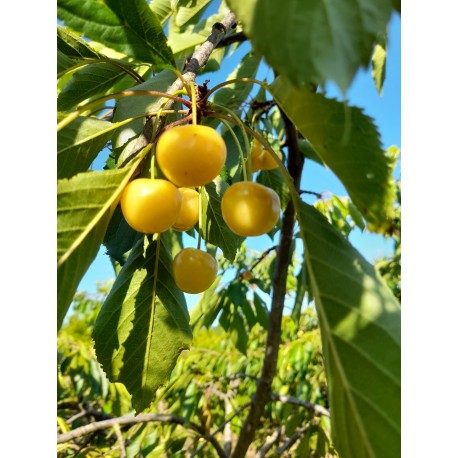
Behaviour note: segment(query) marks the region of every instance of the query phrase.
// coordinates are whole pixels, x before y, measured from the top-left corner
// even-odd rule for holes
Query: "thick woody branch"
[[[294,227],[296,219],[293,204],[291,200],[284,211],[282,222],[282,226],[274,270],[272,302],[269,318],[266,347],[263,366],[257,389],[251,401],[251,408],[241,430],[238,442],[231,457],[236,458],[245,457],[248,449],[253,440],[256,431],[260,425],[265,406],[271,397],[271,385],[276,372],[281,335],[282,318],[286,293],[287,272],[290,261]],[[285,125],[286,143],[288,150],[287,168],[298,191],[303,167],[304,158],[299,149],[297,132],[294,126],[282,111],[283,120]]]

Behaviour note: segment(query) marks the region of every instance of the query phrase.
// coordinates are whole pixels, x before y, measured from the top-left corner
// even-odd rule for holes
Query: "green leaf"
[[[176,9],[175,18],[175,22],[178,27],[182,27],[197,15],[200,16],[199,13],[213,0],[195,0],[191,2],[187,1],[179,1]]]
[[[324,166],[323,160],[321,158],[306,139],[299,139],[298,142],[300,151],[305,157],[306,158],[311,160],[315,162],[320,165]]]
[[[67,56],[76,60],[92,59],[101,57],[98,53],[94,50],[82,39],[78,36],[71,32],[66,28],[61,26],[57,26],[57,50],[63,54]]]
[[[150,96],[132,96],[118,100],[113,118],[113,121],[120,122],[134,117],[143,115],[151,112],[158,102],[159,98]],[[135,146],[135,141],[131,142],[143,129],[145,123],[145,119],[136,119],[117,131],[113,138],[113,144],[114,148],[125,147],[121,157],[123,158],[130,154]],[[176,79],[176,75],[171,70],[164,70],[152,78],[131,88],[132,91],[141,90],[150,90],[166,92],[168,88]],[[163,99],[165,103],[169,99]]]
[[[79,174],[68,180],[64,179],[58,182],[57,211],[57,228],[58,276],[57,280],[58,292],[58,330],[62,324],[63,320],[81,279],[97,254],[112,213],[119,199],[121,192],[134,170],[134,167],[111,171],[91,172]]]
[[[283,78],[279,76],[271,86],[275,99],[303,136],[310,142],[311,146],[341,181],[347,190],[353,202],[368,221],[381,231],[390,221],[393,215],[394,190],[391,184],[391,174],[390,161],[382,149],[379,134],[371,118],[367,116],[358,107],[349,107],[345,103],[326,98],[321,94],[312,93],[305,88],[301,90],[296,89]]]
[[[59,131],[57,135],[57,179],[68,178],[76,174],[87,170],[97,155],[114,134],[114,127],[113,123],[92,118],[80,116],[70,124]]]
[[[378,92],[382,95],[384,82],[386,73],[386,33],[377,38],[372,57],[372,76],[374,80]]]
[[[215,14],[196,24],[191,24],[180,28],[176,23],[176,16],[173,15],[170,20],[168,32],[168,38],[169,44],[172,49],[175,56],[185,55],[192,51],[194,47],[199,45],[206,41],[212,30],[214,24],[221,21],[227,13],[223,11]]]
[[[211,286],[201,294],[198,302],[191,311],[191,325],[193,328],[199,324],[207,327],[211,326],[220,310],[221,301],[220,300],[220,294],[216,295],[216,290],[218,289],[222,277],[218,276]]]
[[[282,212],[284,211],[289,201],[290,197],[288,189],[282,174],[279,168],[268,171],[260,171],[255,181],[274,190],[278,195],[280,199]]]
[[[145,0],[132,0],[127,3],[122,0],[58,0],[57,7],[58,17],[68,26],[90,38],[142,62],[148,62],[160,68],[166,66],[175,66],[171,50],[167,44],[167,39],[163,32],[160,22]]]
[[[95,64],[90,64],[79,70],[74,73],[72,78],[68,84],[63,88],[58,97],[57,104],[58,111],[66,111],[70,110],[80,103],[92,97],[98,96],[102,96],[108,93],[113,86],[125,77],[127,83],[131,78],[126,76],[125,71],[120,68],[108,63],[99,63]]]
[[[221,199],[223,194],[228,187],[227,183],[217,178],[215,181],[202,188],[202,220],[201,229],[202,235],[205,241],[219,247],[223,252],[224,257],[231,262],[233,262],[240,247],[244,239],[232,232],[226,224],[222,216],[221,207]]]
[[[343,458],[378,457],[400,457],[400,307],[396,299],[376,271],[317,210],[301,201],[299,205],[298,219],[304,244],[306,264],[319,318],[329,390],[333,437],[336,447]]]
[[[132,249],[134,245],[142,235],[136,231],[128,224],[123,215],[119,205],[115,210],[112,216],[109,224],[107,228],[103,243],[107,249],[107,255],[108,255],[122,266],[125,262],[126,253],[127,253]]]
[[[292,320],[298,325],[300,322],[301,314],[304,298],[308,290],[307,272],[306,268],[307,267],[303,265],[300,270],[296,277],[297,281],[297,285],[293,309],[291,315]]]
[[[110,381],[123,383],[132,396],[132,403],[137,413],[149,407],[155,395],[157,389],[167,381],[181,351],[189,348],[192,336],[184,294],[177,287],[172,276],[172,259],[166,245],[161,241],[157,251],[157,241],[148,243],[146,236],[137,243],[116,280],[98,316],[93,333],[96,355]]]
[[[272,67],[287,78],[296,86],[312,82],[319,84],[332,79],[344,91],[348,88],[359,67],[368,65],[376,36],[385,31],[392,11],[392,0],[341,0],[317,1],[309,0],[281,2],[274,0],[228,0],[229,5],[243,25],[244,30],[251,40],[254,49],[263,56]]]
[[[170,15],[172,10],[171,5],[171,0],[155,0],[150,3],[150,7],[157,17],[161,22],[162,24]]]

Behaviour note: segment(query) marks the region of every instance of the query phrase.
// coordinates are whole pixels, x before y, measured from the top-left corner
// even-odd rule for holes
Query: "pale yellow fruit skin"
[[[271,155],[269,151],[267,151],[257,139],[254,138],[251,152],[252,173],[262,170],[266,171],[273,170],[278,167],[278,165]],[[282,160],[282,153],[279,151],[275,151],[278,157]]]
[[[195,226],[199,219],[199,194],[196,190],[189,188],[178,188],[178,189],[182,196],[182,202],[179,214],[177,219],[173,225],[172,228],[177,231],[186,231],[190,229]]]
[[[263,170],[267,171],[276,169],[278,166],[277,162],[275,161],[269,151],[268,151],[264,149],[262,152],[261,157],[261,162],[260,169]],[[282,160],[282,155],[280,151],[275,151],[276,155]]]
[[[269,188],[258,183],[248,182],[239,182],[229,187],[224,193],[221,202],[221,207],[223,219],[231,230],[238,235],[246,237],[262,235],[268,232],[274,227],[278,220],[280,213],[280,200],[276,192]]]
[[[202,292],[209,288],[216,278],[218,267],[216,259],[206,252],[193,248],[184,248],[174,258],[172,266],[172,273],[178,288],[184,292],[191,294],[197,294]]]
[[[159,138],[156,149],[156,156],[159,167],[166,177],[178,186],[183,187],[196,187],[205,185],[213,181],[219,174],[225,163],[227,154],[225,142],[217,131],[211,127],[200,125],[186,125],[172,128],[164,132]]]
[[[254,139],[251,151],[251,167],[252,173],[254,173],[260,170],[262,165],[261,156],[263,152],[262,144],[256,139]]]
[[[170,228],[175,222],[178,216],[181,206],[182,196],[177,187],[172,183],[166,180],[158,179],[139,178],[134,180],[127,184],[121,196],[120,202],[123,215],[130,226],[137,231],[146,234],[160,233]]]

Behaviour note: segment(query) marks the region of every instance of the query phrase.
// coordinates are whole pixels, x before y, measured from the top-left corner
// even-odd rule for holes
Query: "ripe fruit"
[[[253,142],[251,153],[252,167],[252,173],[256,172],[260,170],[272,170],[278,167],[277,163],[275,161],[272,157],[269,151],[263,148],[262,144],[255,138]],[[280,151],[275,151],[280,160],[282,159],[282,155]]]
[[[125,218],[129,225],[138,232],[149,234],[163,232],[172,226],[177,219],[181,206],[182,196],[177,187],[168,181],[160,179],[154,179],[140,178],[132,181],[126,186],[122,193],[120,202],[122,211]]]
[[[253,141],[251,152],[252,169],[252,173],[254,173],[260,170],[261,168],[261,156],[263,152],[263,148],[261,143],[255,138]]]
[[[173,261],[172,268],[173,276],[178,287],[184,292],[192,294],[201,293],[210,287],[216,278],[218,267],[216,259],[206,252],[193,248],[184,248],[176,255]]]
[[[178,217],[172,227],[174,230],[181,231],[186,231],[190,229],[198,222],[199,218],[199,194],[196,190],[189,188],[178,188],[178,190],[182,196],[182,202]]]
[[[224,220],[230,229],[235,233],[242,236],[257,236],[266,233],[272,229],[278,220],[280,212],[280,200],[276,192],[269,188],[258,183],[248,182],[238,182],[227,189],[223,195],[221,202],[222,215]]]
[[[159,138],[156,149],[156,157],[160,168],[166,177],[178,186],[187,187],[195,187],[208,184],[216,178],[224,165],[227,153],[225,142],[216,130],[210,127],[201,125],[186,125],[172,128],[164,132]]]

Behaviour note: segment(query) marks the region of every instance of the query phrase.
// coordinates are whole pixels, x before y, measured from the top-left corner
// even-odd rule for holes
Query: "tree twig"
[[[268,452],[283,433],[284,431],[284,426],[280,426],[273,432],[271,436],[267,437],[265,442],[255,455],[255,458],[264,458]]]
[[[304,407],[310,410],[312,410],[317,414],[326,416],[330,416],[330,411],[321,405],[302,400],[294,397],[282,395],[275,393],[271,393],[271,399],[284,403],[292,404]]]
[[[214,436],[215,433],[208,435],[205,429],[201,426],[192,422],[187,422],[185,418],[174,415],[158,414],[146,413],[148,414],[140,414],[136,416],[129,415],[91,423],[80,427],[66,433],[58,435],[57,439],[57,443],[63,443],[94,432],[107,429],[112,428],[116,425],[131,425],[140,423],[155,422],[159,422],[174,423],[193,430],[203,437],[206,441],[212,444],[220,458],[227,458],[226,454],[219,443]]]
[[[280,447],[279,447],[275,450],[275,454],[280,456],[281,455],[289,448],[310,428],[311,424],[309,421],[305,426],[299,429],[293,434],[291,436],[288,441],[287,441]]]
[[[252,399],[250,410],[241,430],[232,458],[241,458],[245,457],[248,449],[253,440],[256,431],[260,424],[266,403],[270,400],[272,380],[276,372],[281,335],[281,328],[286,289],[287,273],[290,259],[295,221],[295,210],[291,200],[287,206],[283,215],[282,226],[276,260],[274,268],[272,302],[267,334],[267,339],[263,367],[256,391]],[[297,132],[293,124],[281,110],[282,117],[285,125],[286,143],[288,147],[288,154],[287,167],[296,188],[299,189],[303,166],[304,158],[299,149]]]

